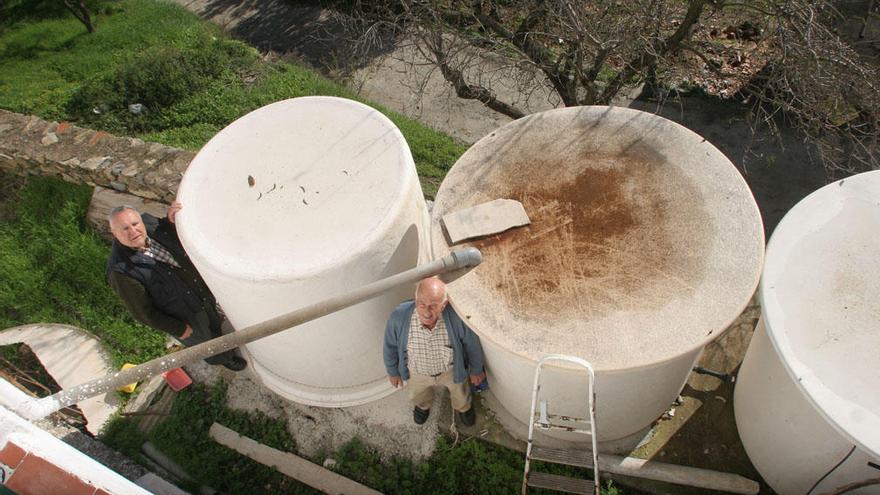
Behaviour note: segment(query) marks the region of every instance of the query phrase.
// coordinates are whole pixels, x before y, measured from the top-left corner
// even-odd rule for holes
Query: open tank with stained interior
[[[483,264],[448,286],[451,304],[480,336],[486,353],[492,391],[502,406],[524,425],[528,420],[533,372],[538,359],[547,354],[570,354],[589,360],[596,370],[598,440],[606,443],[639,435],[668,408],[680,391],[704,346],[720,336],[746,305],[756,289],[763,257],[764,239],[760,213],[749,188],[733,164],[714,146],[692,131],[656,115],[617,107],[576,107],[537,113],[508,124],[477,142],[456,163],[440,186],[432,213],[432,245],[435,258],[450,251],[440,220],[444,214],[502,197],[521,201],[532,221],[530,226],[463,243],[478,247],[483,253]],[[548,367],[542,393],[556,414],[585,417],[587,408],[583,374],[562,365]]]

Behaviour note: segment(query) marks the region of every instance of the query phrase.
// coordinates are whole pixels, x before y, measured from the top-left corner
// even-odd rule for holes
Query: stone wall
[[[57,177],[69,182],[109,188],[144,198],[168,203],[175,197],[182,174],[194,156],[191,152],[133,138],[118,137],[105,132],[77,127],[65,122],[48,122],[37,117],[0,110],[0,171],[21,175],[44,175]]]

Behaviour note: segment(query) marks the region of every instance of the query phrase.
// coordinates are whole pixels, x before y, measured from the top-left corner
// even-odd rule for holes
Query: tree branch
[[[523,111],[513,106],[499,100],[492,91],[487,88],[477,85],[469,85],[465,80],[462,71],[451,67],[446,56],[446,52],[443,48],[442,40],[435,40],[435,44],[430,44],[429,48],[435,60],[434,61],[444,77],[453,87],[456,93],[460,98],[467,99],[474,99],[479,101],[491,109],[515,119],[525,116]]]
[[[91,20],[89,12],[84,0],[78,0],[74,6],[73,0],[62,0],[65,6],[74,16],[78,20],[84,25],[89,33],[93,33],[95,30],[94,26]]]
[[[572,90],[570,83],[571,79],[570,74],[560,70],[561,58],[555,58],[543,47],[532,41],[533,34],[532,29],[546,16],[546,10],[542,1],[539,8],[533,9],[523,20],[518,27],[516,32],[509,31],[498,17],[496,10],[487,13],[482,10],[482,5],[477,5],[477,9],[474,13],[478,20],[498,36],[512,44],[536,66],[542,71],[566,106],[577,105],[577,92]]]
[[[680,47],[682,42],[690,37],[692,27],[696,24],[700,17],[707,0],[691,0],[685,17],[675,32],[662,42],[653,45],[653,50],[646,49],[624,67],[606,87],[598,99],[599,103],[608,103],[629,80],[645,69],[655,64],[661,56],[677,51]]]

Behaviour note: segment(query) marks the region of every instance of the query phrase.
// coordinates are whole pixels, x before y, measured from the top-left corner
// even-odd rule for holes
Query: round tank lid
[[[830,184],[809,195],[788,212],[776,229],[768,245],[765,268],[761,283],[761,299],[768,334],[787,370],[804,394],[831,423],[848,438],[875,456],[880,455],[880,308],[880,170],[853,176]]]
[[[760,214],[746,183],[728,159],[702,137],[675,123],[655,115],[622,107],[574,107],[534,114],[508,124],[480,140],[461,157],[441,184],[432,213],[432,240],[435,257],[451,250],[440,223],[442,215],[498,198],[520,200],[531,220],[531,225],[458,245],[474,245],[483,251],[483,263],[467,275],[449,284],[451,304],[479,335],[531,361],[550,353],[573,354],[589,360],[596,369],[615,370],[650,366],[673,360],[714,340],[745,308],[757,285],[763,256],[764,238]]]
[[[277,102],[253,111],[235,121],[218,133],[200,150],[187,169],[179,187],[178,198],[184,206],[179,215],[178,229],[187,251],[211,269],[244,279],[284,279],[304,277],[350,258],[353,245],[366,248],[383,239],[374,239],[404,202],[398,201],[415,170],[408,145],[392,122],[376,110],[355,101],[332,97],[304,97]]]

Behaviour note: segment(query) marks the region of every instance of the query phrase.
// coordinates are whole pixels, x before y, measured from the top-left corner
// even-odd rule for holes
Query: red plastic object
[[[187,387],[192,384],[192,380],[182,368],[177,368],[164,372],[162,375],[165,380],[172,389],[177,392]]]

